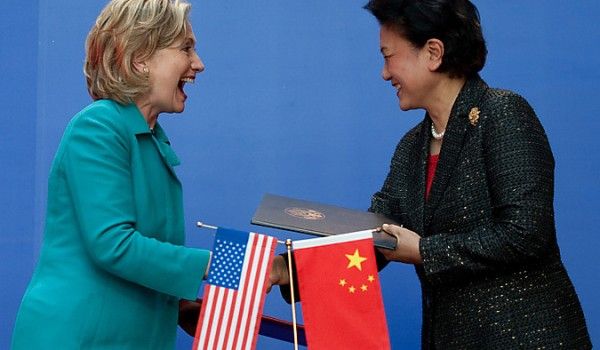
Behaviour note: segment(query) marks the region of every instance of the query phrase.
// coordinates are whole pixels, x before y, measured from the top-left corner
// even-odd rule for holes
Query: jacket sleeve
[[[555,244],[555,236],[553,212],[553,183],[554,161],[545,133],[533,110],[523,98],[514,94],[497,97],[491,104],[490,110],[497,112],[486,119],[488,124],[483,131],[483,157],[491,203],[491,225],[481,225],[475,230],[458,234],[440,233],[421,239],[420,247],[426,279],[433,284],[438,284],[462,277],[506,269],[516,265],[542,259],[547,256]]]
[[[400,220],[399,217],[402,211],[399,204],[402,200],[397,193],[397,189],[402,187],[401,183],[405,178],[404,174],[406,170],[414,166],[414,164],[409,164],[408,157],[402,156],[408,152],[407,145],[413,145],[416,141],[417,133],[421,128],[422,123],[419,123],[408,132],[403,137],[397,145],[391,160],[387,176],[380,191],[374,193],[371,199],[371,205],[369,209],[370,212],[379,213]]]
[[[393,156],[390,163],[388,174],[380,191],[374,193],[371,199],[371,204],[368,210],[371,212],[382,214],[391,218],[404,225],[408,223],[401,221],[402,211],[399,203],[403,201],[397,194],[397,189],[401,187],[401,183],[405,177],[402,175],[405,170],[409,168],[407,157],[400,156],[406,153],[406,145],[412,145],[415,141],[417,131],[421,128],[421,124],[418,124],[404,136],[397,145]],[[379,271],[386,267],[389,262],[376,248],[375,253],[378,270]]]
[[[163,293],[192,300],[196,298],[210,255],[209,251],[184,247],[146,236],[136,230],[136,220],[144,218],[137,218],[133,195],[133,180],[130,167],[131,153],[129,142],[124,132],[114,125],[113,120],[104,116],[115,111],[99,108],[75,119],[69,127],[65,136],[69,138],[68,143],[62,153],[61,165],[75,210],[83,244],[93,262],[102,269],[123,279]],[[167,207],[170,203],[161,203]]]

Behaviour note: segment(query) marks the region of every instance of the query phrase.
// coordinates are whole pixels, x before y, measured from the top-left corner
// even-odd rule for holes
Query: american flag
[[[266,291],[266,281],[269,275],[271,258],[274,252],[277,241],[274,237],[259,234],[219,228],[216,235],[207,283],[204,292],[202,307],[198,322],[193,349],[209,350],[214,349],[251,349],[255,348]]]

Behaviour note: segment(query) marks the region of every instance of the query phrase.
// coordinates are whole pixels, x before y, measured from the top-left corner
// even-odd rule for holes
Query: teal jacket
[[[48,186],[48,201],[44,239],[38,264],[20,306],[12,339],[12,350],[29,349],[172,349],[175,345],[179,299],[196,299],[210,255],[209,251],[184,247],[184,223],[181,185],[173,169],[179,162],[162,128],[157,124],[153,133],[135,105],[124,106],[109,100],[98,100],[74,116],[65,131],[51,168]]]

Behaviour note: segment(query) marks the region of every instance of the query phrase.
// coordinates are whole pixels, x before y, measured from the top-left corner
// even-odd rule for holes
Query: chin
[[[419,106],[412,103],[412,101],[406,98],[404,99],[399,99],[399,106],[402,111],[406,111],[413,110],[420,108]]]
[[[404,105],[401,101],[399,104],[400,109],[403,111],[408,111],[412,109],[409,105],[405,104]]]
[[[182,113],[184,110],[186,105],[182,104],[181,105],[173,106],[172,111],[169,113]]]

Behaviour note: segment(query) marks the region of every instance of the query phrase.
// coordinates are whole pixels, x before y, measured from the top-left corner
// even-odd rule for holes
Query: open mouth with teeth
[[[183,94],[184,98],[187,98],[187,96],[185,93],[183,88],[186,83],[193,84],[195,81],[196,80],[192,77],[185,77],[181,79],[178,84],[178,87],[181,93]]]

